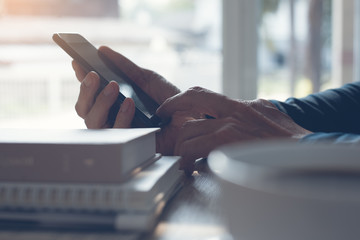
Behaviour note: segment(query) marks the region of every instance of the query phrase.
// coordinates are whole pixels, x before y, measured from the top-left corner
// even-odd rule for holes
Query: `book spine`
[[[126,204],[124,208],[131,209],[140,209],[146,206],[151,206],[157,203],[163,199],[165,193],[166,193],[172,188],[173,184],[177,183],[183,176],[183,171],[179,170],[179,166],[178,162],[167,171],[162,174],[157,182],[149,192],[129,192],[125,193],[124,197],[125,199],[124,203]],[[166,156],[162,158],[167,158]]]
[[[152,210],[147,213],[145,212],[141,212],[138,214],[135,213],[131,215],[118,214],[114,222],[115,229],[120,230],[150,231],[156,225],[158,220],[164,209],[169,200],[182,188],[183,184],[178,180],[174,183],[173,183],[163,197],[161,201],[157,202],[155,206]]]
[[[156,143],[155,134],[153,131],[152,133],[145,135],[140,138],[133,139],[131,142],[125,144],[127,146],[122,148],[122,152],[123,158],[127,160],[126,161],[122,161],[123,165],[124,173],[126,173],[131,172],[134,168],[135,167],[139,166],[143,163],[145,159],[148,159],[154,156],[156,152]]]

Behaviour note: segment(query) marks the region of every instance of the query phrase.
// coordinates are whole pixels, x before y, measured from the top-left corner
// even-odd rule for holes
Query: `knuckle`
[[[268,102],[266,100],[262,99],[255,99],[257,100],[253,100],[250,104],[251,106],[258,107],[267,106],[268,104]]]
[[[205,89],[199,86],[194,86],[188,89],[191,91],[199,92],[204,90]]]
[[[165,106],[169,104],[170,101],[171,103],[172,98],[170,98],[172,97],[168,98],[163,102],[161,106]]]
[[[236,129],[236,126],[233,124],[229,124],[224,126],[217,131],[213,133],[215,139],[220,139],[222,144],[225,144],[232,141],[230,140],[234,138],[234,134]]]
[[[95,129],[99,128],[95,122],[93,118],[89,118],[87,116],[84,120],[85,124],[88,129]]]
[[[76,102],[75,106],[75,110],[79,117],[84,118],[85,116],[85,114],[83,108],[82,108],[80,103],[78,102],[80,101]]]
[[[264,99],[260,98],[260,99],[255,100],[255,102],[259,102],[258,103],[263,105],[267,105],[268,101]]]
[[[176,146],[177,152],[180,156],[187,158],[191,157],[189,155],[189,146],[190,148],[192,147],[188,145],[190,145],[188,141],[185,141]]]
[[[82,79],[81,83],[80,84],[80,92],[84,92],[86,90],[85,79]]]
[[[249,101],[241,101],[239,105],[240,107],[240,111],[242,114],[247,113],[249,113],[251,111],[252,107]]]
[[[227,116],[229,117],[225,117],[223,121],[225,122],[224,126],[229,126],[231,127],[236,126],[238,121],[233,117],[231,116]]]
[[[184,122],[182,126],[182,128],[189,128],[195,125],[198,121],[196,120],[188,120]]]
[[[231,136],[237,131],[238,127],[239,124],[237,120],[231,117],[227,117],[224,121],[225,122],[221,128],[218,131],[214,132],[215,138],[222,139],[227,138],[230,136]]]
[[[203,88],[198,86],[196,86],[189,88],[185,93],[185,95],[187,95],[191,96],[196,95],[202,92],[204,92],[204,89]]]
[[[233,133],[236,128],[237,127],[235,123],[231,123],[227,124],[221,128],[221,131],[220,132],[226,135],[228,135],[232,133]]]

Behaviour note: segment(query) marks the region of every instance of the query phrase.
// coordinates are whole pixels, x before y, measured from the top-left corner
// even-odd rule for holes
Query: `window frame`
[[[223,0],[222,8],[223,24],[223,70],[222,78],[223,94],[229,97],[239,99],[253,99],[257,97],[258,60],[258,14],[260,7],[259,0],[244,0],[240,1],[236,0]]]

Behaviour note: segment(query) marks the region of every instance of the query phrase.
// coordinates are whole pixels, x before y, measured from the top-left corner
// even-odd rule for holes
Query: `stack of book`
[[[0,131],[0,222],[7,224],[19,224],[31,226],[49,226],[59,228],[70,228],[112,229],[143,232],[153,229],[166,203],[179,189],[182,184],[182,174],[178,169],[178,157],[159,156],[155,149],[155,136],[157,129],[118,129],[96,130],[33,130],[5,129]]]

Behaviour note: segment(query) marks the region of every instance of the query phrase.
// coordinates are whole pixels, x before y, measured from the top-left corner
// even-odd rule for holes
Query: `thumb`
[[[121,105],[118,113],[113,127],[116,128],[129,128],[131,127],[131,123],[133,119],[135,111],[135,105],[134,101],[130,98],[126,98]]]
[[[146,82],[144,79],[143,73],[143,69],[127,58],[121,54],[115,51],[110,48],[105,46],[101,46],[99,49],[100,54],[110,61],[110,62],[115,65],[113,66],[119,69],[128,77],[135,82],[138,86],[142,87]]]

